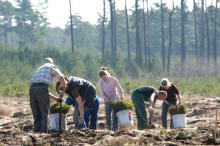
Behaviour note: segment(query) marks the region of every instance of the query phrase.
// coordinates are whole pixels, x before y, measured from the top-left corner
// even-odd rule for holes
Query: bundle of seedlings
[[[132,103],[131,100],[120,100],[122,101],[114,102],[113,101],[112,106],[115,113],[116,113],[123,110],[131,110],[131,112],[134,108]]]
[[[169,111],[170,115],[182,114],[186,114],[187,113],[187,109],[185,105],[174,105],[176,106],[171,106],[169,107]]]
[[[58,103],[54,103],[56,104],[52,104],[50,107],[50,113],[52,114],[56,113],[60,113],[67,114],[69,112],[70,108],[70,106],[66,104],[62,103],[60,108],[60,104]]]

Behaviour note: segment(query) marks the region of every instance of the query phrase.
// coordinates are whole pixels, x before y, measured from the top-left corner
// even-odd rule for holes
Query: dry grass
[[[9,107],[3,104],[0,104],[0,115],[5,116],[12,116],[13,111],[12,107]]]

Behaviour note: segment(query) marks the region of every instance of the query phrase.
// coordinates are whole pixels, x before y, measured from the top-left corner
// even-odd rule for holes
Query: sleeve
[[[64,102],[68,105],[72,105],[73,103],[73,99],[71,97],[67,97],[66,101]]]
[[[124,92],[117,78],[114,78],[116,85],[117,88],[119,92],[119,95],[122,97],[124,93]]]
[[[104,91],[100,80],[98,84],[99,86],[100,92],[100,96],[103,97],[105,97]]]
[[[174,93],[179,95],[179,92],[176,86],[172,84]]]
[[[52,69],[52,74],[56,79],[60,79],[59,78],[64,76],[62,72],[61,74],[61,71],[55,66],[53,66]]]

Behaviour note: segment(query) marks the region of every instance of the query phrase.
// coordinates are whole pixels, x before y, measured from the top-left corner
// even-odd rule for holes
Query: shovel
[[[61,134],[62,130],[62,102],[58,103],[60,104],[59,117],[59,131]],[[63,95],[64,97],[64,92],[60,92],[60,97],[62,100]]]

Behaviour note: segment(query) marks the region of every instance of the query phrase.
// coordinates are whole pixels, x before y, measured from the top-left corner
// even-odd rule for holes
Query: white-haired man
[[[66,83],[64,76],[60,71],[53,63],[53,59],[51,58],[45,58],[44,64],[37,69],[32,78],[29,92],[30,98],[30,105],[32,112],[34,120],[34,131],[37,132],[45,132],[45,134],[48,130],[48,118],[50,103],[50,98],[58,102],[62,102],[62,100],[58,97],[54,96],[53,94],[49,92],[48,88],[51,84],[54,78],[60,81],[63,88],[65,88]]]

